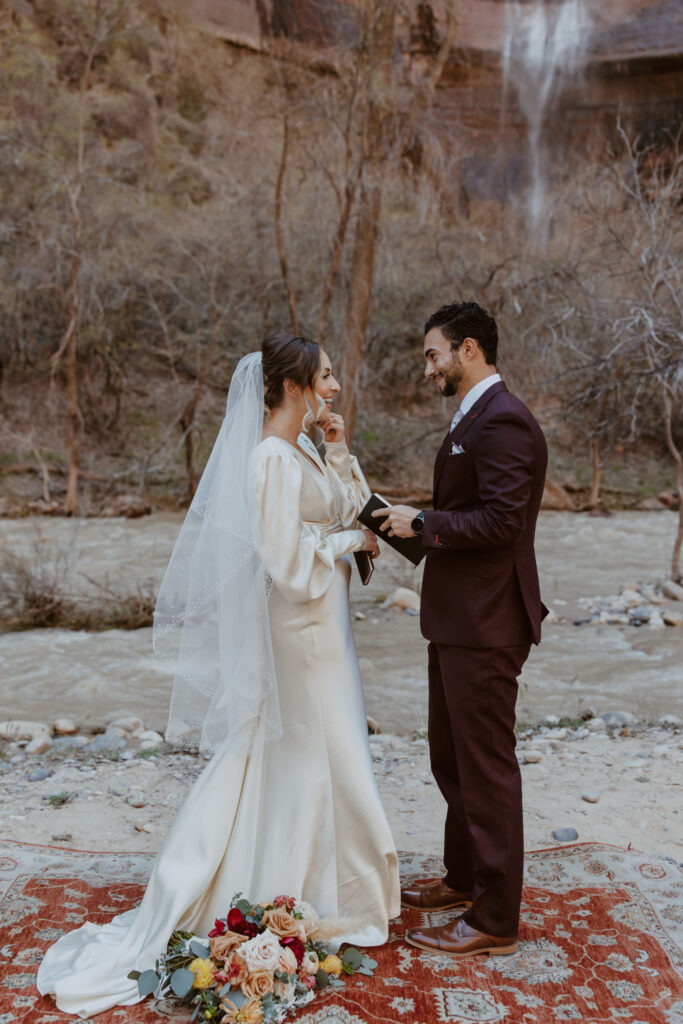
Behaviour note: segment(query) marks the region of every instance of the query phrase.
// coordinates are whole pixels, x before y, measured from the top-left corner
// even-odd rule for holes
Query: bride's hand
[[[364,546],[361,550],[368,551],[371,555],[374,558],[378,557],[380,553],[376,535],[370,530],[366,528],[362,528],[362,531],[365,536],[365,540],[366,542]]]
[[[329,408],[325,407],[318,418],[317,423],[320,428],[324,431],[324,436],[325,442],[332,443],[343,441],[345,438],[345,424],[342,416],[336,413],[331,412]]]

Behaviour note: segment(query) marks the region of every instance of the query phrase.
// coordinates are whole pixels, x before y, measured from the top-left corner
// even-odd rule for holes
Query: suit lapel
[[[447,436],[436,458],[434,474],[434,498],[436,503],[436,492],[439,478],[447,461],[447,457],[453,444],[458,444],[468,431],[472,425],[494,396],[500,392],[508,390],[504,382],[500,380],[487,389]]]

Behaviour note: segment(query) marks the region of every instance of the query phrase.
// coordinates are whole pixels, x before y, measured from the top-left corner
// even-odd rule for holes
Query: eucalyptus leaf
[[[228,984],[224,985],[222,989],[220,990],[218,994],[221,999],[229,994],[232,985]]]
[[[171,988],[176,996],[182,998],[188,994],[194,985],[194,976],[193,972],[186,968],[179,968],[171,974],[170,982]]]
[[[374,972],[372,969],[362,966],[357,969],[355,973],[364,975],[370,977],[374,977]]]
[[[246,996],[239,990],[235,990],[234,994],[230,998],[231,1001],[238,1009],[248,1001]]]
[[[350,947],[343,952],[342,962],[354,970],[360,966],[363,961],[363,954],[357,949],[353,947]]]
[[[138,979],[138,986],[140,995],[144,997],[153,993],[158,986],[161,979],[155,970],[147,970],[142,972]]]
[[[363,956],[362,961],[362,966],[371,970],[377,969],[378,962],[367,956]]]
[[[209,957],[210,953],[209,948],[202,944],[199,940],[194,939],[189,942],[191,952],[198,958],[205,959]]]
[[[321,988],[325,988],[330,985],[330,981],[329,977],[326,972],[321,969],[317,971],[315,976],[317,985]]]
[[[137,981],[142,973],[139,971],[133,970],[127,974],[127,978],[131,980]]]
[[[346,987],[346,982],[338,978],[332,977],[329,983],[331,988],[341,988]]]
[[[252,908],[251,904],[247,900],[243,899],[238,901],[235,905],[236,909],[240,910],[243,915],[249,914]]]

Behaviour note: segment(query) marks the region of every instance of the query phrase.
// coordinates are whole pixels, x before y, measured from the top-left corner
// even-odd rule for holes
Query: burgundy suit
[[[474,927],[493,936],[509,937],[517,935],[523,866],[523,842],[521,780],[515,753],[514,726],[518,676],[533,643],[539,643],[543,614],[534,550],[534,533],[545,480],[548,450],[540,427],[525,405],[499,381],[491,386],[445,438],[435,463],[433,510],[425,512],[423,542],[428,549],[422,589],[421,629],[429,644],[429,734],[432,771],[448,805],[445,835],[446,883],[456,890],[473,892],[473,907],[463,916]]]

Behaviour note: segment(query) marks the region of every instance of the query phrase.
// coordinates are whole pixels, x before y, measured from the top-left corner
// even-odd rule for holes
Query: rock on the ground
[[[140,733],[138,737],[141,749],[151,749],[158,746],[164,742],[163,737],[158,732],[151,730],[147,730]]]
[[[88,741],[87,737],[80,735],[66,735],[64,736],[57,736],[53,738],[53,746],[64,748],[72,748],[76,749],[87,745]]]
[[[104,751],[123,750],[126,746],[126,740],[120,737],[109,733],[104,733],[96,736],[87,745],[84,749],[89,752],[95,753]]]
[[[152,509],[149,503],[137,495],[120,495],[115,498],[110,506],[102,512],[102,517],[116,517],[123,516],[127,518],[136,518],[151,514]]]
[[[546,478],[541,505],[541,509],[546,510],[564,511],[566,510],[573,511],[575,507],[573,500],[567,490],[556,482]]]
[[[37,736],[50,735],[50,729],[48,725],[44,723],[19,720],[10,720],[0,723],[0,739],[16,741],[23,740],[32,740]]]
[[[407,609],[419,611],[420,605],[420,598],[417,592],[405,587],[399,587],[384,601],[381,607],[385,609],[394,607],[406,610]]]
[[[52,745],[52,741],[49,734],[38,734],[25,746],[25,753],[28,755],[38,755],[46,752]]]
[[[140,792],[136,792],[129,795],[126,801],[129,805],[135,808],[143,808],[146,804],[146,800],[144,794]]]
[[[582,800],[588,803],[594,804],[598,803],[599,799],[599,795],[596,793],[591,791],[587,791],[581,794]]]
[[[530,764],[539,763],[542,759],[543,756],[540,750],[533,749],[523,751],[522,760],[524,764]]]
[[[590,719],[586,722],[585,727],[590,733],[598,733],[605,732],[607,727],[602,718],[599,717]]]
[[[380,725],[375,719],[368,715],[367,718],[367,727],[369,735],[376,735],[381,734],[382,730]]]
[[[52,730],[55,735],[72,735],[78,733],[78,725],[73,720],[66,718],[59,718],[53,722]]]
[[[664,595],[672,600],[681,601],[683,602],[683,586],[671,580],[666,580],[661,583],[661,590]]]
[[[553,830],[552,834],[556,841],[561,842],[570,842],[578,839],[578,833],[574,828],[568,827],[560,829]]]
[[[683,614],[669,609],[664,611],[663,611],[661,616],[664,624],[671,627],[679,627],[683,626]]]
[[[677,716],[673,714],[667,714],[659,717],[659,724],[663,725],[678,726],[683,725],[683,720]]]
[[[669,507],[658,498],[654,497],[644,498],[637,506],[637,509],[641,511],[660,511],[665,510]]]
[[[144,724],[141,718],[134,715],[128,715],[115,718],[107,724],[107,730],[112,728],[121,729],[128,733],[132,733],[139,730],[144,730]]]
[[[637,724],[637,720],[636,716],[629,712],[623,711],[610,711],[599,716],[604,722],[606,726],[620,726],[633,725]]]
[[[48,778],[52,775],[51,771],[45,768],[37,768],[28,773],[27,778],[30,781],[43,781]]]

